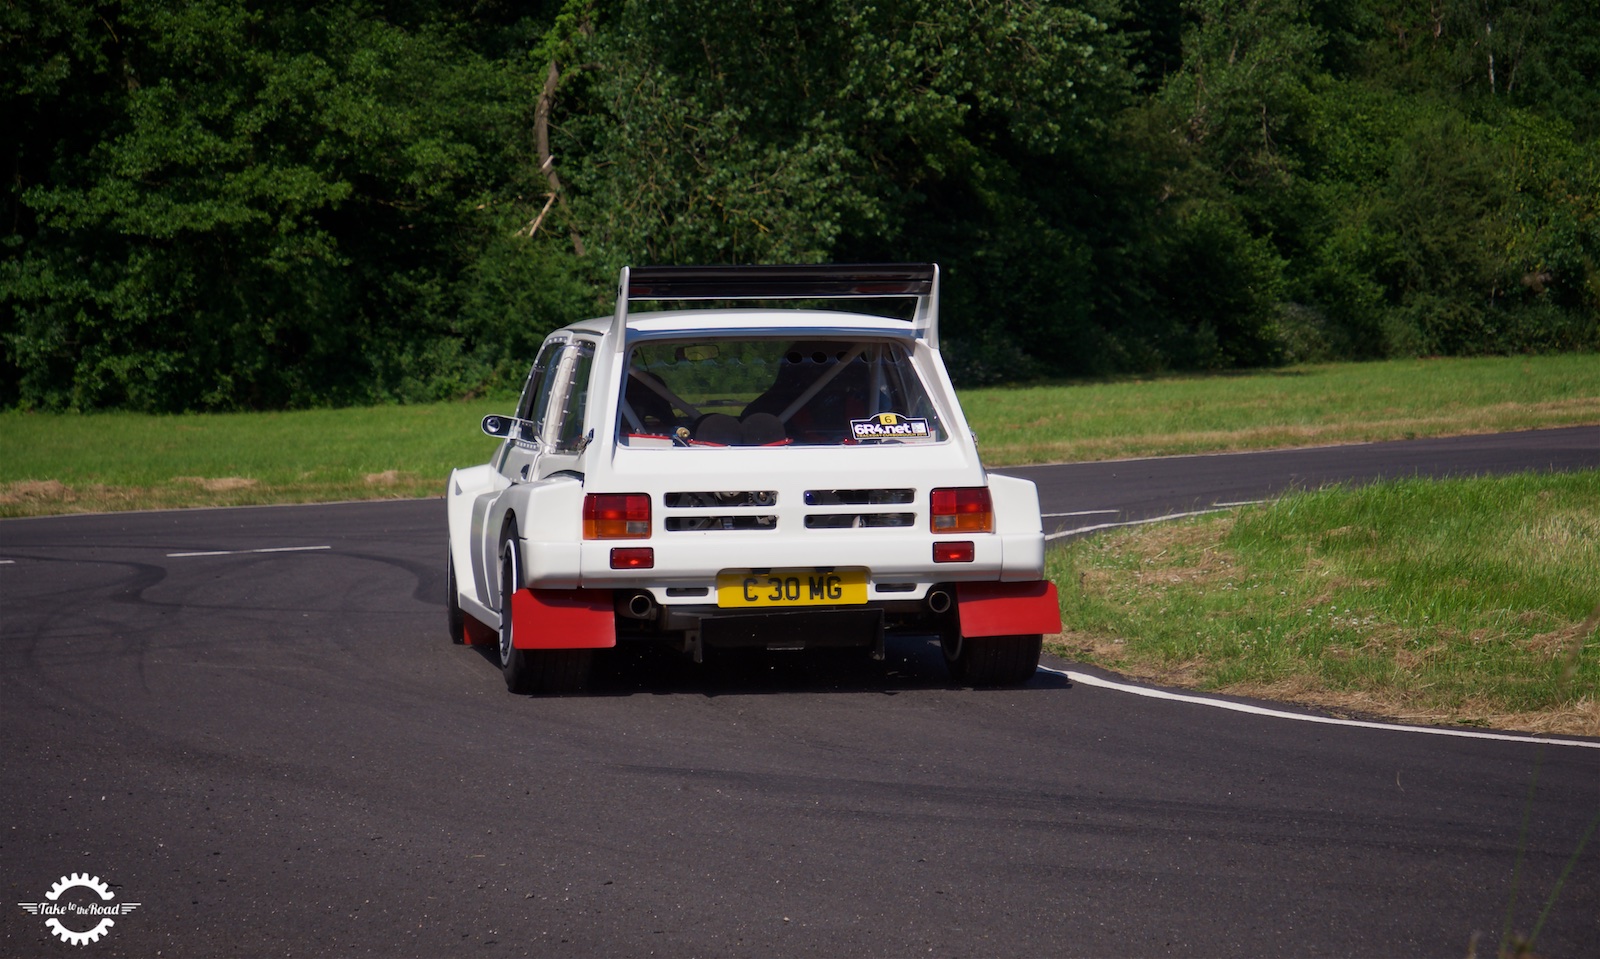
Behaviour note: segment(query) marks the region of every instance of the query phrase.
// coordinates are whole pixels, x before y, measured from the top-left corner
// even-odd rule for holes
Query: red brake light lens
[[[586,495],[583,508],[583,535],[585,540],[649,538],[651,529],[651,504],[648,494],[628,493],[624,494],[592,493]]]
[[[935,533],[980,532],[993,532],[993,508],[989,489],[985,487],[933,489],[930,496],[931,531]]]
[[[610,550],[610,568],[615,569],[652,569],[654,564],[652,547],[617,547]]]
[[[973,562],[975,558],[975,545],[973,541],[941,541],[933,543],[933,562],[938,563],[962,563]]]

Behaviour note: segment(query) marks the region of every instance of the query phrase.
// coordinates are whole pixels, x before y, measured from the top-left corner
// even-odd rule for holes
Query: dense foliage
[[[513,381],[548,328],[608,309],[617,268],[626,263],[937,260],[945,267],[947,352],[959,382],[974,383],[1063,374],[1253,366],[1300,359],[1594,349],[1600,346],[1600,27],[1587,0],[884,0],[615,0],[313,3],[276,0],[17,0],[0,8],[0,89],[9,137],[0,272],[0,406],[158,410],[268,408],[450,397]]]

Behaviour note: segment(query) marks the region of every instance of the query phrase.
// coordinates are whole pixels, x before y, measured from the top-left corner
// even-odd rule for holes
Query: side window
[[[580,340],[572,343],[563,359],[562,366],[571,368],[570,376],[566,380],[564,395],[561,402],[560,419],[556,426],[554,446],[559,450],[570,451],[578,449],[585,432],[585,427],[589,380],[594,358],[594,344]]]
[[[556,360],[564,341],[549,341],[542,348],[530,373],[515,414],[519,421],[513,438],[525,441],[535,441],[539,435],[550,389],[555,379]]]

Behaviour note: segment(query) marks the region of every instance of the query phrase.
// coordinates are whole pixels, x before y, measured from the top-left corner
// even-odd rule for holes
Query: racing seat
[[[868,415],[869,365],[851,357],[855,343],[810,342],[794,344],[782,357],[774,384],[744,408],[743,419],[748,422],[757,415],[769,415],[792,436],[805,442],[837,442],[850,435],[850,420]],[[784,420],[782,415],[811,388],[824,379],[822,387]]]

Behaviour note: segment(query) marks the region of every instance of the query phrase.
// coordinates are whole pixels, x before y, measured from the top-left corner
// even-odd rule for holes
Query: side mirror
[[[504,438],[510,435],[515,421],[513,418],[495,414],[489,414],[484,417],[481,424],[482,431],[491,437]]]

